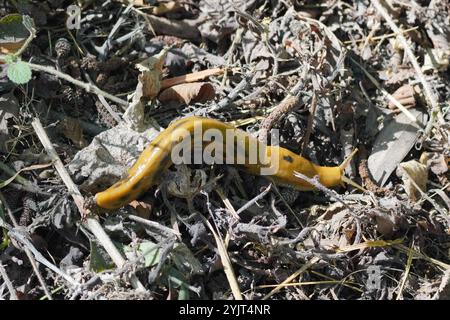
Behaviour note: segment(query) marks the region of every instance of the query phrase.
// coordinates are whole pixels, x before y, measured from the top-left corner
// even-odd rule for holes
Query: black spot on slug
[[[285,155],[287,156],[283,156],[283,159],[288,162],[291,163],[293,162],[293,158],[289,155]]]

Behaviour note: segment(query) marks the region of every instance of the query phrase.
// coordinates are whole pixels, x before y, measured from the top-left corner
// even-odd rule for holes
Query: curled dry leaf
[[[152,99],[156,97],[160,90],[161,86],[161,80],[163,69],[165,59],[168,52],[168,48],[163,48],[161,52],[157,54],[146,59],[140,63],[136,64],[136,67],[141,73],[138,78],[139,82],[136,91],[141,88],[140,93],[142,93],[142,97],[148,99]]]
[[[193,171],[186,166],[182,165],[178,167],[176,172],[172,171],[168,173],[167,178],[167,189],[170,194],[177,197],[184,198],[191,198],[198,193],[207,182],[207,178],[206,173],[202,170],[193,170]]]
[[[396,99],[406,108],[410,108],[415,106],[416,104],[416,93],[418,93],[420,89],[418,87],[414,87],[410,85],[406,84],[397,89],[392,95]],[[388,105],[389,109],[397,109],[397,108],[390,100]]]
[[[225,72],[225,68],[211,68],[213,69],[208,69],[188,74],[167,79],[162,80],[161,83],[161,89],[165,89],[179,84],[193,82],[197,82],[202,80],[210,76],[219,75]]]
[[[445,71],[446,71],[449,65],[450,61],[449,62],[450,56],[450,50],[436,49],[428,49],[426,55],[425,53],[424,62],[422,69],[424,72],[432,70]]]
[[[213,85],[209,83],[201,82],[195,82],[193,83],[188,83],[176,85],[165,90],[159,95],[158,99],[162,102],[167,102],[174,101],[182,103],[187,104],[198,102],[203,103],[213,99],[215,96],[215,90]]]
[[[18,51],[22,46],[25,42],[30,33],[23,24],[23,19],[22,15],[18,14],[12,14],[4,16],[0,20],[0,54],[12,54]]]
[[[140,131],[145,129],[144,118],[144,107],[147,102],[155,98],[158,94],[161,88],[161,81],[164,62],[169,48],[164,48],[157,54],[148,58],[135,66],[142,72],[138,77],[138,83],[131,102],[124,114],[123,118],[130,127],[132,129]]]
[[[416,201],[420,196],[420,192],[415,185],[416,185],[424,192],[426,191],[426,187],[428,180],[428,171],[426,165],[423,164],[415,160],[411,160],[411,161],[400,163],[397,169],[397,174],[402,180],[404,184],[405,190],[409,197],[412,201]]]
[[[432,152],[424,152],[421,156],[420,158],[420,162],[428,167],[431,171],[432,172],[438,176],[445,174],[449,170],[448,161],[442,153]]]

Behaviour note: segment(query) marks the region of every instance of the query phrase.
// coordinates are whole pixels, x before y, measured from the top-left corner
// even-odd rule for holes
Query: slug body
[[[312,185],[294,175],[295,170],[309,177],[318,176],[321,184],[328,187],[336,186],[342,183],[343,170],[342,166],[330,167],[319,166],[288,150],[277,146],[268,146],[249,134],[226,123],[213,119],[198,117],[188,117],[176,121],[156,137],[143,152],[135,163],[128,171],[128,176],[119,181],[106,190],[95,194],[95,200],[98,206],[108,209],[114,209],[119,208],[138,198],[152,186],[160,183],[159,178],[174,162],[174,148],[178,148],[182,141],[191,141],[187,144],[195,150],[202,152],[215,147],[213,155],[220,155],[225,159],[232,159],[237,166],[249,173],[256,175],[265,175],[271,178],[277,183],[290,185],[301,191],[307,191],[316,189]],[[198,132],[209,132],[223,136],[221,140],[213,139],[205,134],[199,137]],[[256,157],[247,150],[256,150],[262,157]]]

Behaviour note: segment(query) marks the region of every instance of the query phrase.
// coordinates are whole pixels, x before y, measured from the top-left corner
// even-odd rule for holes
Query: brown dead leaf
[[[23,45],[25,41],[24,39],[23,41],[12,43],[1,43],[0,46],[0,53],[3,54],[13,54],[19,50]]]
[[[447,170],[449,169],[447,161],[445,157],[442,153],[432,152],[425,152],[421,155],[420,159],[420,162],[428,167],[432,172],[438,176],[444,174],[449,171]]]
[[[134,200],[128,204],[135,209],[138,216],[144,219],[149,219],[152,212],[152,208],[153,208],[152,204],[150,203]]]
[[[408,227],[408,223],[405,217],[397,208],[398,200],[394,198],[383,198],[383,201],[380,202],[380,207],[369,211],[369,216],[376,221],[377,232],[384,236],[389,238],[395,234],[398,230],[404,229]]]
[[[163,48],[161,52],[144,60],[135,66],[142,72],[138,77],[138,83],[131,102],[124,114],[123,118],[130,127],[135,130],[142,130],[145,128],[144,121],[144,107],[147,102],[155,98],[158,94],[161,88],[161,80],[164,62],[168,52],[168,48]]]
[[[196,82],[204,79],[210,76],[219,75],[225,72],[225,68],[212,68],[214,69],[209,69],[205,70],[180,76],[162,80],[161,85],[161,89],[165,89],[179,84],[192,82]]]
[[[83,136],[83,132],[80,124],[78,120],[71,118],[64,118],[58,125],[58,129],[62,132],[64,136],[73,142],[77,147],[81,149],[87,146],[87,142],[84,138]]]
[[[165,102],[174,101],[183,103],[188,105],[191,103],[199,102],[203,103],[213,99],[215,96],[215,90],[213,85],[209,83],[201,82],[195,82],[193,83],[187,83],[174,86],[169,88],[165,90],[160,94],[158,98],[161,102]]]
[[[156,55],[150,57],[146,59],[140,63],[136,65],[137,69],[142,72],[141,73],[138,78],[139,82],[136,91],[140,91],[142,98],[150,99],[154,99],[158,94],[161,88],[161,80],[163,69],[164,62],[168,51],[168,49],[166,48]]]
[[[420,191],[415,187],[414,182],[422,191],[426,192],[426,187],[428,180],[428,171],[426,166],[419,162],[415,160],[411,160],[411,161],[400,163],[397,169],[397,174],[402,180],[404,184],[405,190],[408,195],[412,201],[416,201],[420,196]]]
[[[416,93],[415,89],[413,86],[406,84],[397,89],[392,95],[396,99],[406,108],[410,108],[415,106],[416,104],[416,96],[415,98]],[[389,109],[397,109],[397,108],[390,100],[388,105]]]

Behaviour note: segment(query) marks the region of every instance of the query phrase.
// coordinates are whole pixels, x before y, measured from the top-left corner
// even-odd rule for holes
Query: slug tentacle
[[[187,117],[174,122],[154,139],[142,153],[135,163],[128,171],[127,177],[119,181],[106,190],[95,194],[95,200],[98,206],[108,209],[115,209],[123,206],[134,200],[151,187],[158,183],[158,177],[174,163],[174,152],[183,143],[187,141],[187,146],[191,147],[190,154],[185,160],[193,156],[203,156],[204,152],[214,150],[213,160],[222,159],[227,161],[215,161],[218,163],[235,164],[247,172],[257,175],[266,175],[276,182],[290,185],[302,191],[314,190],[313,186],[293,175],[295,170],[309,177],[319,176],[319,181],[325,186],[329,187],[338,185],[342,183],[343,170],[350,160],[350,156],[340,166],[330,167],[319,166],[300,156],[286,149],[276,146],[268,146],[249,134],[226,123],[213,119],[198,117]],[[202,163],[207,161],[201,157]]]

